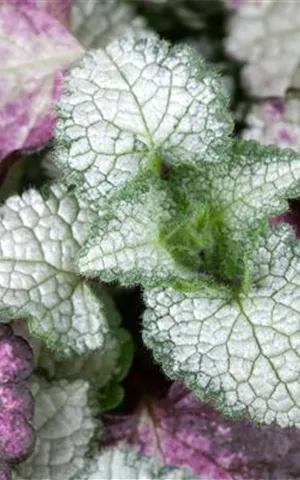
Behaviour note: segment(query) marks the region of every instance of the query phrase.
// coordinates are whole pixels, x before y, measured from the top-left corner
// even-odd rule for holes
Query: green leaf
[[[217,167],[213,166],[208,170],[207,180],[203,185],[209,185],[210,193],[214,202],[225,206],[231,226],[236,230],[243,230],[257,226],[263,219],[276,214],[282,213],[288,209],[287,198],[297,197],[300,193],[300,155],[293,150],[279,148],[275,146],[266,146],[254,141],[239,140],[233,143],[232,157]]]
[[[201,278],[197,269],[192,269],[188,262],[178,262],[167,248],[164,239],[164,227],[169,230],[171,222],[178,223],[178,219],[187,218],[192,214],[193,206],[189,202],[184,190],[176,199],[176,194],[168,184],[162,180],[149,177],[137,185],[135,190],[127,195],[125,194],[111,204],[109,213],[93,226],[92,233],[80,253],[78,262],[80,271],[84,274],[93,277],[98,275],[107,283],[118,279],[124,286],[139,283],[150,286],[172,285],[181,288],[198,288],[201,283]],[[196,251],[194,257],[201,246],[201,239],[197,238],[200,247],[195,246]]]
[[[126,285],[140,283],[145,286],[171,286],[179,289],[188,290],[201,288],[207,277],[234,290],[247,290],[250,285],[253,253],[260,234],[266,227],[270,216],[284,212],[288,207],[286,199],[300,195],[300,157],[296,152],[261,145],[253,141],[236,141],[230,156],[225,156],[221,164],[202,163],[197,169],[184,165],[171,170],[165,180],[147,176],[135,188],[134,192],[124,190],[115,201],[111,203],[109,213],[94,225],[92,233],[79,255],[79,268],[82,273],[91,277],[99,275],[104,280],[109,282],[117,280]]]
[[[232,123],[227,110],[227,100],[217,75],[211,72],[190,47],[178,46],[172,47],[167,42],[154,38],[146,40],[123,39],[110,43],[106,49],[90,52],[70,73],[66,80],[65,93],[59,102],[59,122],[56,131],[56,141],[55,162],[63,169],[68,185],[75,185],[77,194],[98,210],[99,205],[133,182],[138,182],[141,174],[149,170],[158,176],[165,164],[182,164],[197,165],[203,162],[213,163],[221,160],[222,153],[228,149]]]
[[[0,310],[13,318],[28,318],[30,331],[33,335],[44,339],[51,349],[55,349],[58,356],[69,356],[73,354],[80,354],[103,346],[109,333],[108,317],[115,318],[115,322],[119,322],[119,316],[107,294],[101,290],[96,293],[76,272],[74,260],[77,253],[87,236],[91,223],[96,218],[89,209],[82,207],[63,185],[53,184],[43,195],[34,190],[29,190],[20,197],[12,195],[0,209],[1,222],[0,229]]]
[[[300,247],[290,227],[284,226],[273,230],[261,238],[254,257],[252,286],[247,295],[242,293],[234,297],[225,289],[203,289],[196,292],[182,293],[169,288],[146,290],[144,296],[147,307],[144,317],[144,329],[143,338],[148,347],[152,348],[156,360],[161,363],[167,375],[174,379],[182,379],[198,396],[218,399],[219,406],[232,416],[247,411],[255,421],[270,423],[275,422],[284,427],[292,425],[300,426],[300,363],[299,352],[300,338],[299,331],[300,315],[299,311],[300,285],[299,265]]]
[[[95,434],[99,432],[100,423],[95,418],[94,408],[92,404],[92,398],[88,383],[82,380],[78,380],[72,383],[65,380],[49,383],[42,378],[34,377],[31,382],[31,389],[35,399],[35,409],[34,424],[37,434],[37,439],[34,452],[29,459],[16,467],[17,475],[24,479],[37,480],[69,480],[83,468],[87,461],[85,457],[89,452],[90,445],[94,438]]]
[[[187,470],[183,468],[179,469],[171,466],[164,466],[160,460],[152,457],[147,457],[139,455],[133,450],[122,448],[117,448],[113,449],[105,449],[95,458],[91,461],[89,466],[78,475],[76,475],[70,480],[126,480],[130,479],[139,480],[190,480],[198,478]]]

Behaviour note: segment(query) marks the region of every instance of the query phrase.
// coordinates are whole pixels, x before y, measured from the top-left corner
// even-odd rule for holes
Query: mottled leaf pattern
[[[11,196],[0,210],[2,221],[0,227],[0,287],[1,309],[16,318],[24,317],[29,319],[31,332],[36,336],[44,338],[51,348],[55,349],[59,355],[81,354],[104,345],[105,338],[109,331],[107,315],[119,319],[110,300],[104,292],[94,292],[87,283],[77,275],[75,264],[75,256],[88,234],[91,223],[96,216],[86,208],[81,208],[76,200],[63,185],[55,184],[42,196],[38,191],[30,190],[19,196]]]
[[[227,101],[216,76],[208,72],[201,59],[194,56],[190,48],[180,46],[172,47],[167,43],[154,38],[146,40],[121,39],[113,42],[104,50],[91,51],[71,72],[66,81],[66,91],[59,104],[60,119],[56,131],[57,146],[54,160],[64,170],[67,183],[75,185],[77,193],[96,208],[102,202],[109,199],[146,170],[157,171],[163,162],[174,164],[183,163],[194,164],[219,161],[222,151],[227,150],[232,123],[226,110]]]
[[[37,439],[34,452],[28,460],[16,468],[17,472],[23,479],[38,480],[69,480],[84,467],[86,461],[85,456],[88,451],[89,444],[100,426],[100,421],[95,419],[95,411],[90,405],[89,383],[79,380],[71,383],[65,380],[49,383],[42,378],[34,377],[31,382],[31,389],[35,399],[35,407],[34,426],[37,432]]]
[[[80,474],[75,476],[70,480],[126,480],[130,479],[139,480],[190,480],[197,479],[201,480],[201,477],[196,477],[190,473],[185,469],[178,469],[174,467],[163,466],[162,462],[158,459],[138,456],[133,450],[127,449],[121,449],[106,449],[94,459],[85,471],[80,472]]]
[[[144,339],[147,345],[152,348],[156,359],[162,363],[166,373],[172,378],[182,379],[198,396],[218,396],[219,405],[232,414],[247,411],[257,421],[269,423],[275,422],[282,426],[300,425],[299,381],[300,371],[299,346],[299,260],[300,250],[290,227],[285,226],[271,232],[266,238],[262,238],[255,254],[252,288],[247,295],[241,294],[235,299],[225,290],[210,290],[184,294],[171,289],[155,289],[145,291],[145,299],[148,309],[144,316]]]

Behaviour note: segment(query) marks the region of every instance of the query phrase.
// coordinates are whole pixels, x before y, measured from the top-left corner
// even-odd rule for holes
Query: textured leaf
[[[180,205],[180,201],[176,202],[167,192],[167,188],[163,191],[164,182],[148,178],[145,182],[141,183],[132,194],[112,203],[110,214],[100,220],[94,227],[92,233],[80,254],[79,267],[81,272],[90,276],[99,276],[107,282],[118,280],[124,285],[130,285],[138,283],[151,286],[166,285],[178,285],[186,281],[195,282],[199,288],[198,273],[177,262],[161,239],[161,224],[169,226]]]
[[[227,58],[224,61],[223,46],[218,37],[214,37],[209,34],[210,33],[206,31],[201,34],[184,38],[182,43],[187,44],[196,50],[199,56],[203,58],[217,71],[221,74],[220,80],[223,81],[224,88],[233,102],[234,102],[237,85],[236,84],[235,73],[236,67],[234,63]]]
[[[162,387],[149,387],[149,378],[142,377],[137,379],[145,391],[135,411],[126,415],[111,414],[102,416],[104,424],[104,434],[101,438],[101,446],[120,448],[131,446],[141,455],[156,456],[165,464],[172,464],[177,466],[186,465],[195,473],[212,480],[272,480],[279,479],[290,480],[299,478],[300,470],[299,457],[297,453],[300,439],[300,430],[295,428],[283,429],[277,426],[258,426],[246,420],[232,420],[223,418],[210,404],[201,402],[179,382],[175,382],[170,388],[166,395],[162,395]]]
[[[33,416],[34,404],[32,395],[25,383],[21,382],[22,383],[10,383],[0,386],[0,412],[10,411],[14,411],[20,413],[29,421],[31,421]]]
[[[58,355],[82,354],[86,352],[103,346],[108,332],[108,314],[118,322],[118,316],[110,300],[104,292],[94,292],[87,283],[77,275],[74,260],[78,250],[87,236],[91,221],[96,217],[86,208],[80,208],[76,200],[64,186],[57,184],[50,187],[46,199],[36,190],[29,190],[20,197],[16,196],[10,197],[0,211],[2,222],[0,226],[0,288],[1,310],[16,318],[24,317],[29,319],[30,330],[34,335],[44,338],[51,348],[56,349]]]
[[[163,162],[174,164],[182,163],[195,164],[218,161],[222,151],[227,150],[232,123],[226,110],[227,102],[217,78],[202,63],[188,47],[172,47],[163,41],[151,39],[147,41],[128,39],[112,42],[106,49],[89,53],[71,72],[67,78],[66,91],[59,104],[61,118],[56,131],[57,146],[55,160],[64,171],[67,183],[77,186],[77,192],[98,209],[99,202],[104,201],[133,180],[138,181],[140,173],[150,169],[159,172]]]
[[[154,289],[145,292],[145,299],[148,309],[144,316],[144,339],[147,345],[152,348],[156,359],[161,362],[168,377],[182,379],[200,398],[205,395],[218,397],[219,405],[232,414],[241,412],[246,409],[253,418],[260,422],[270,423],[276,421],[280,426],[300,425],[299,380],[300,371],[299,350],[299,270],[299,247],[290,228],[285,226],[271,232],[267,237],[262,239],[255,255],[252,287],[247,295],[241,294],[234,299],[226,290],[210,290],[184,294],[171,289]]]
[[[73,5],[72,18],[72,29],[74,34],[85,48],[97,48],[104,47],[112,40],[123,35],[132,34],[144,36],[149,34],[146,29],[145,21],[140,17],[136,17],[132,7],[123,3],[118,0],[101,0],[99,3],[94,0],[75,0]]]
[[[59,22],[45,12],[28,7],[28,5],[16,6],[1,3],[0,8],[1,67],[0,102],[0,161],[8,154],[14,150],[41,146],[51,138],[56,120],[53,104],[61,94],[62,86],[62,79],[61,70],[70,66],[72,62],[82,56],[83,50],[78,43]]]
[[[0,363],[1,367],[0,374],[0,385],[9,383],[22,382],[28,379],[32,373],[34,364],[33,352],[30,346],[23,338],[18,336],[5,335],[0,337]]]
[[[70,480],[86,463],[85,456],[96,431],[99,427],[99,421],[95,421],[93,409],[90,405],[89,392],[89,384],[80,379],[72,383],[62,380],[57,382],[49,383],[42,378],[34,377],[31,383],[32,392],[35,398],[35,409],[34,424],[37,434],[37,439],[34,452],[28,460],[16,468],[17,472],[23,479],[38,480]]]
[[[269,97],[284,96],[288,87],[300,85],[300,76],[298,68],[300,61],[298,46],[300,39],[300,2],[283,2],[275,0],[265,0],[263,1],[251,2],[243,1],[237,9],[228,28],[230,33],[225,43],[226,51],[239,61],[248,63],[242,68],[242,76],[245,86],[252,96],[259,97]]]
[[[134,193],[124,193],[111,206],[110,212],[94,225],[92,233],[79,255],[79,268],[82,273],[92,277],[98,275],[107,282],[117,280],[126,285],[140,283],[145,286],[168,286],[188,290],[201,287],[205,275],[212,275],[217,282],[232,283],[235,279],[247,287],[249,280],[253,250],[260,229],[265,227],[269,216],[285,212],[288,208],[286,198],[293,198],[300,194],[300,156],[294,151],[262,146],[255,142],[238,141],[234,143],[231,157],[224,156],[222,164],[204,163],[198,166],[197,170],[180,167],[169,174],[168,181],[147,178],[137,186]]]
[[[228,221],[233,228],[237,230],[255,226],[262,218],[266,218],[271,215],[285,211],[287,207],[286,199],[298,196],[300,192],[300,156],[292,150],[286,149],[280,149],[273,146],[265,147],[256,142],[250,141],[235,141],[231,159],[226,160],[220,165],[207,168],[206,180],[202,190],[210,191],[215,203],[223,205],[228,212]]]
[[[19,411],[0,411],[0,444],[1,458],[8,463],[18,463],[30,456],[33,450],[35,442],[35,433],[31,424]]]
[[[99,411],[109,410],[117,406],[123,400],[123,389],[119,384],[126,375],[132,362],[133,352],[132,340],[128,332],[123,329],[120,329],[112,333],[106,340],[104,345],[101,349],[97,349],[87,354],[70,360],[56,361],[51,352],[43,346],[40,347],[37,356],[37,367],[45,371],[49,379],[66,379],[70,380],[83,379],[89,381],[98,394],[99,404]]]
[[[126,480],[130,479],[139,480],[190,480],[199,478],[194,476],[184,469],[179,469],[172,467],[164,467],[158,459],[138,456],[135,452],[128,449],[110,449],[102,451],[94,460],[87,469],[79,474],[74,476],[71,480]]]

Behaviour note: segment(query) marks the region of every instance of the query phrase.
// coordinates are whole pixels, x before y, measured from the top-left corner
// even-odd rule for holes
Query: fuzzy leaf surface
[[[232,155],[229,159],[225,159],[221,165],[203,166],[202,170],[204,179],[202,189],[205,198],[209,198],[211,202],[217,205],[222,205],[227,213],[228,219],[226,223],[234,230],[240,231],[257,226],[261,221],[276,213],[281,213],[287,209],[287,198],[297,197],[300,193],[300,155],[291,149],[283,149],[272,146],[264,146],[257,142],[240,140],[233,143]]]
[[[137,480],[185,480],[202,479],[189,473],[187,469],[178,469],[174,467],[164,466],[162,462],[157,458],[145,457],[137,455],[135,451],[127,448],[119,449],[105,449],[92,461],[87,469],[74,476],[71,480],[124,480],[132,479]]]
[[[141,174],[148,170],[158,173],[163,161],[171,164],[186,163],[196,165],[202,162],[216,162],[224,150],[228,149],[228,138],[232,129],[232,122],[227,111],[227,100],[217,76],[208,69],[190,48],[181,46],[172,47],[166,42],[152,38],[148,40],[121,39],[113,42],[104,50],[99,49],[86,55],[67,77],[65,93],[59,104],[60,121],[56,130],[57,147],[54,159],[65,173],[66,181],[77,187],[77,193],[96,208],[103,201],[107,200],[131,182],[138,181]]]
[[[81,380],[70,382],[63,380],[49,383],[42,378],[34,377],[31,382],[31,389],[35,399],[35,412],[33,424],[37,434],[36,446],[33,454],[27,461],[16,467],[17,475],[24,479],[37,480],[69,480],[79,471],[83,468],[86,461],[85,456],[92,440],[99,427],[99,422],[94,417],[95,413],[90,403],[88,382]]]
[[[56,349],[57,355],[68,356],[74,353],[80,354],[103,346],[109,330],[108,316],[112,317],[117,324],[119,317],[110,300],[104,292],[98,291],[97,295],[77,274],[74,259],[80,247],[86,238],[95,215],[86,208],[81,208],[76,200],[63,185],[53,184],[43,196],[37,191],[29,190],[20,197],[12,195],[0,209],[2,221],[0,227],[0,310],[15,318],[28,318],[31,333],[44,339],[51,349]]]
[[[170,289],[153,289],[145,292],[145,301],[148,308],[144,316],[144,342],[151,348],[157,361],[161,362],[166,373],[172,378],[182,379],[199,397],[217,397],[220,407],[232,415],[247,410],[252,418],[260,422],[270,423],[275,422],[283,427],[300,424],[299,381],[300,372],[299,339],[299,264],[300,248],[290,226],[273,229],[266,237],[261,239],[255,254],[253,271],[252,286],[247,295],[241,294],[235,298],[225,289],[209,289],[191,293],[183,293]]]
[[[178,167],[170,173],[168,180],[146,178],[137,185],[134,192],[125,192],[111,204],[110,212],[94,225],[91,235],[79,255],[79,268],[82,273],[91,277],[99,275],[107,282],[117,280],[124,284],[140,283],[145,286],[169,286],[186,289],[200,288],[207,275],[218,281],[231,282],[236,278],[244,285],[249,281],[253,252],[261,228],[265,228],[269,216],[284,213],[288,208],[287,198],[293,198],[300,194],[300,156],[295,151],[263,146],[253,141],[233,141],[231,156],[224,156],[222,163],[203,163],[196,169],[185,166]]]
[[[199,272],[194,272],[182,265],[178,264],[166,247],[160,240],[160,224],[168,224],[173,219],[174,213],[179,206],[168,193],[167,189],[163,190],[163,182],[149,178],[145,182],[141,183],[132,194],[126,195],[112,203],[110,213],[94,225],[91,235],[80,253],[79,260],[79,268],[82,273],[91,276],[99,276],[108,283],[117,279],[124,285],[131,285],[137,283],[152,286],[175,284],[187,281],[198,283]]]
[[[0,161],[11,152],[17,149],[39,147],[52,138],[56,117],[53,106],[61,94],[62,88],[62,71],[71,65],[71,63],[82,56],[83,50],[77,41],[60,22],[43,11],[32,8],[27,5],[12,5],[1,2],[0,9],[1,68],[0,101]]]
[[[134,34],[138,36],[147,34],[146,23],[141,17],[137,17],[132,7],[128,4],[124,4],[117,0],[102,0],[100,3],[93,0],[75,0],[73,5],[72,16],[72,30],[74,34],[85,48],[90,49],[104,48],[110,41],[123,35]]]

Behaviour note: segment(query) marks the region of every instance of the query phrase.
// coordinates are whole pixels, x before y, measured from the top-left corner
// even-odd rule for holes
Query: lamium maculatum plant
[[[256,126],[256,117],[277,105],[294,106],[279,118],[290,128],[298,99],[274,100],[253,108],[244,137],[235,135],[229,96],[220,74],[186,43],[173,44],[160,38],[134,13],[133,4],[120,6],[117,0],[98,2],[75,0],[71,17],[71,2],[66,2],[64,13],[37,6],[34,1],[21,5],[15,0],[0,6],[0,30],[5,41],[3,51],[8,63],[0,87],[5,94],[0,112],[0,160],[3,164],[21,150],[47,147],[37,184],[15,174],[25,157],[0,184],[0,476],[4,480],[192,479],[231,480],[298,478],[300,467],[294,454],[300,440],[300,246],[290,207],[297,207],[300,194],[300,156],[294,142],[268,141],[269,136],[278,140],[269,117],[267,127]],[[20,61],[20,51],[11,45],[28,39],[25,55],[28,66],[34,51],[39,59],[25,72],[22,86],[12,67]],[[215,9],[204,16],[205,5],[198,9],[197,31],[231,2],[215,2]],[[176,17],[185,11],[183,24],[188,27],[194,9],[182,0],[176,6]],[[273,454],[261,446],[273,441]],[[236,19],[244,14],[236,5]],[[95,21],[102,18],[96,34]],[[284,444],[285,452],[275,448]]]

